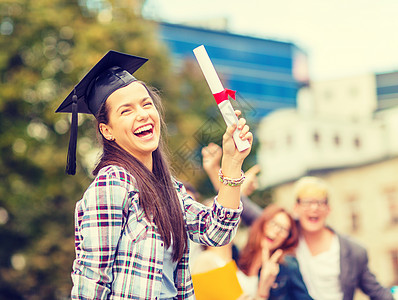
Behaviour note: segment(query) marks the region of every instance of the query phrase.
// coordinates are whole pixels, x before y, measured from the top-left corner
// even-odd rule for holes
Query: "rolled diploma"
[[[222,92],[224,88],[209,57],[203,45],[201,45],[193,50],[195,56],[203,73],[213,95]],[[238,123],[238,119],[232,106],[229,100],[227,99],[218,104],[220,111],[227,126]],[[243,151],[249,148],[251,146],[247,140],[241,140],[239,136],[241,130],[235,130],[233,136],[234,141],[236,146],[239,151]]]

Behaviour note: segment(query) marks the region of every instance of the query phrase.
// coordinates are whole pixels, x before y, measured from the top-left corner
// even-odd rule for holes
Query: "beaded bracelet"
[[[222,174],[222,169],[220,169],[218,174],[220,182],[221,182],[225,185],[230,185],[228,186],[234,187],[239,186],[244,182],[245,178],[244,172],[241,169],[241,177],[236,179],[228,178],[230,177],[225,177],[223,173]]]

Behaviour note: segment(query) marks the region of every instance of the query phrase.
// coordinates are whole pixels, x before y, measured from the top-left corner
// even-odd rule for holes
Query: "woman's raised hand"
[[[281,249],[276,250],[271,256],[268,248],[263,245],[262,248],[262,268],[261,268],[259,284],[258,289],[258,298],[268,298],[270,290],[275,281],[276,278],[279,272],[279,264],[278,262],[283,253]]]
[[[261,170],[260,166],[257,164],[248,169],[245,173],[246,178],[241,187],[241,194],[247,196],[251,195],[258,187],[258,180],[257,175]]]
[[[249,129],[250,129],[246,122],[245,118],[240,118],[237,125],[235,124],[228,126],[224,135],[223,136],[223,154],[221,166],[224,172],[228,172],[229,167],[242,166],[244,160],[248,155],[250,153],[253,140],[253,136]],[[249,148],[241,152],[236,148],[235,143],[233,139],[233,134],[236,129],[241,130],[239,137],[243,140],[248,140],[250,145]],[[235,113],[238,118],[241,114],[240,111],[236,109]]]
[[[203,146],[201,153],[202,153],[203,163],[203,167],[207,174],[214,171],[218,172],[220,165],[222,154],[222,148],[218,145],[214,143],[208,143],[210,144],[204,147]]]

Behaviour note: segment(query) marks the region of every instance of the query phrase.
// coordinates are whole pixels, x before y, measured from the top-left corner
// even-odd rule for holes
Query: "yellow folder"
[[[196,300],[236,300],[244,293],[238,281],[237,275],[237,267],[235,261],[232,260],[224,266],[207,272],[194,274],[192,276],[193,283],[195,294]]]

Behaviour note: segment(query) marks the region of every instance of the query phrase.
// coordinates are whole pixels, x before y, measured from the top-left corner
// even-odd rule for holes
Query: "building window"
[[[361,147],[361,139],[360,141],[359,137],[355,137],[354,140],[354,144],[355,148],[360,149]]]
[[[394,225],[398,225],[398,196],[397,189],[394,187],[387,187],[384,192],[386,197],[389,214],[390,224]]]
[[[314,142],[317,144],[319,144],[320,140],[320,136],[318,132],[314,132],[313,137]]]
[[[393,249],[391,252],[391,258],[393,270],[394,278],[394,285],[398,285],[398,249]]]
[[[337,146],[339,146],[341,142],[340,137],[337,135],[335,135],[334,138],[334,144]]]
[[[348,196],[347,200],[348,204],[348,210],[350,215],[351,221],[351,231],[354,233],[358,231],[360,227],[360,220],[358,203],[358,199],[357,195],[353,194],[349,196]]]

